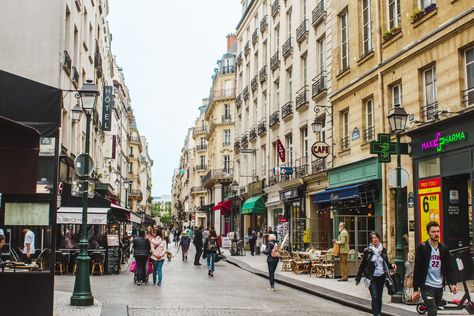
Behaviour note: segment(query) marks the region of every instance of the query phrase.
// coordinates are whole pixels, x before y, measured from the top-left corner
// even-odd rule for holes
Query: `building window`
[[[341,52],[342,66],[342,70],[346,70],[349,66],[349,46],[348,40],[349,42],[348,35],[348,14],[347,12],[343,12],[340,16],[341,24]]]
[[[287,100],[290,101],[292,100],[292,71],[290,70],[288,71],[287,72],[287,85],[288,91]]]
[[[223,158],[223,163],[224,161],[223,168],[224,172],[230,172],[230,156],[228,155],[224,155]]]
[[[288,13],[287,14],[287,38],[291,37],[292,26],[291,21],[292,20],[291,17],[291,12],[290,12]]]
[[[341,113],[342,121],[342,136],[343,136],[341,144],[342,145],[342,149],[344,150],[349,148],[349,110],[346,110]]]
[[[466,79],[465,78],[466,86],[466,90],[464,94],[464,99],[466,103],[467,106],[471,106],[474,105],[474,47],[471,47],[465,51],[465,55]]]
[[[430,68],[423,71],[424,95],[424,107],[423,112],[425,120],[430,120],[434,119],[436,114],[437,108],[436,83],[436,70],[435,66]]]
[[[128,169],[129,173],[133,173],[133,163],[129,163],[128,167],[129,165],[129,171]]]
[[[388,20],[388,30],[390,30],[394,28],[398,28],[400,24],[400,0],[387,0]]]
[[[362,4],[363,32],[363,55],[364,55],[372,51],[372,36],[371,5],[371,0],[362,0]]]
[[[200,158],[200,165],[202,169],[205,165],[206,163],[206,157],[203,155],[201,155]]]
[[[421,9],[424,9],[428,7],[433,4],[436,4],[436,0],[420,0]]]
[[[300,130],[301,138],[301,155],[305,161],[303,162],[307,163],[308,157],[308,130],[306,126]]]
[[[229,120],[231,119],[230,108],[230,104],[224,104],[224,118],[225,120]]]
[[[205,137],[201,137],[200,140],[200,145],[204,147],[206,144],[206,138]]]
[[[306,86],[307,82],[307,55],[305,55],[301,57],[301,67],[302,71],[300,72],[301,76],[300,82],[302,83],[302,87]]]
[[[393,86],[392,87],[392,106],[395,107],[402,106],[402,86],[401,84],[397,84]]]
[[[370,99],[365,102],[366,123],[365,141],[367,142],[373,140],[375,137],[374,118],[374,114],[373,99]]]
[[[225,131],[224,129],[224,144],[225,146],[229,146],[230,144],[230,130],[226,129]]]
[[[290,134],[285,137],[286,141],[287,162],[288,165],[291,166],[293,165],[293,145],[292,134]]]
[[[205,205],[205,197],[204,196],[200,196],[200,202],[199,202],[201,207]]]
[[[317,41],[317,49],[318,55],[319,69],[320,73],[323,73],[325,69],[325,41],[324,37]]]
[[[274,82],[274,90],[273,88],[274,93],[273,100],[274,98],[273,103],[275,106],[276,107],[272,110],[279,110],[280,103],[279,100],[279,95],[280,97],[279,90],[279,82]]]

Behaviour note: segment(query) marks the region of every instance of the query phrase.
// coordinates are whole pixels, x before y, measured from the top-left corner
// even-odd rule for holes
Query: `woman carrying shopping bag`
[[[162,238],[163,234],[161,229],[157,229],[159,230],[155,230],[155,233],[153,237],[150,241],[151,249],[151,258],[153,265],[153,285],[161,286],[163,274],[162,276],[162,269],[165,259],[166,245],[166,241]],[[158,280],[156,279],[158,274]]]

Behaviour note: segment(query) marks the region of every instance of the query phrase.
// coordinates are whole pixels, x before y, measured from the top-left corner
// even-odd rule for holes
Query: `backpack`
[[[208,243],[208,251],[213,252],[217,251],[217,245],[216,238],[214,237],[210,237]]]
[[[275,243],[273,247],[271,252],[271,256],[275,258],[280,258],[280,256],[281,246],[276,243]]]

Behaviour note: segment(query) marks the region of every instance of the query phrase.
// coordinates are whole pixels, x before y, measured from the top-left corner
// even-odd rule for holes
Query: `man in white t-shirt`
[[[22,252],[22,259],[25,263],[30,264],[31,262],[31,257],[35,252],[35,236],[33,232],[27,228],[24,228],[22,231],[24,235],[24,246]]]

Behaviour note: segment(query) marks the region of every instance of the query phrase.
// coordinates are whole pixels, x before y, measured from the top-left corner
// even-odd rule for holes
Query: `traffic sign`
[[[78,155],[75,160],[74,162],[75,168],[77,175],[81,177],[85,176],[89,176],[91,175],[94,168],[93,161],[89,154],[83,153],[79,155]],[[88,159],[88,169],[86,172],[85,168],[85,164],[87,157]]]

